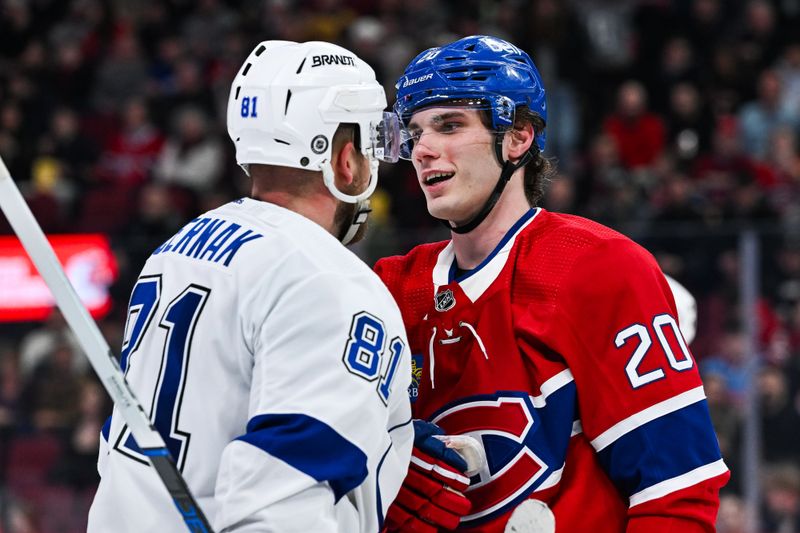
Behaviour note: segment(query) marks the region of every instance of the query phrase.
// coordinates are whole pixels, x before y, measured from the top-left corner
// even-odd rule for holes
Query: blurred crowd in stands
[[[372,65],[393,102],[394,83],[408,61],[425,48],[472,34],[493,34],[512,41],[533,55],[546,84],[549,113],[547,154],[558,160],[559,174],[550,185],[544,208],[587,216],[622,231],[652,250],[665,271],[683,283],[698,299],[698,336],[691,348],[702,371],[716,429],[733,477],[722,498],[718,529],[724,533],[744,533],[740,462],[746,377],[747,343],[738,305],[741,258],[736,246],[742,229],[756,230],[761,244],[757,386],[763,451],[761,533],[800,531],[800,107],[800,0],[141,0],[5,0],[0,3],[0,152],[44,229],[49,233],[102,232],[110,237],[121,274],[113,289],[115,307],[100,325],[113,348],[121,346],[128,293],[148,253],[198,213],[249,193],[247,179],[237,166],[224,124],[229,85],[246,54],[259,41],[269,39],[333,41],[353,50]],[[111,406],[58,312],[48,322],[0,324],[0,532],[81,532],[96,481],[97,434]],[[448,237],[428,215],[411,165],[382,166],[370,237],[355,249],[368,264],[383,255],[405,252],[417,242]],[[12,233],[0,216],[0,234]]]

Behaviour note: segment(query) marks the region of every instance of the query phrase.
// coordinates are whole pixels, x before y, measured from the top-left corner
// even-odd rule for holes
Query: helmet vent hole
[[[475,44],[471,44],[469,45],[464,47],[465,50],[472,52],[474,52],[475,48]]]
[[[276,137],[275,142],[286,145],[290,145],[292,144],[288,142],[280,139],[278,139]]]
[[[255,56],[260,56],[266,49],[266,47],[262,45],[258,47],[255,53]]]
[[[299,74],[301,71],[304,65],[306,58],[304,58],[300,64],[296,72],[296,74]]]
[[[486,81],[487,77],[488,76],[482,75],[478,76],[473,76],[471,79],[474,81]]]
[[[288,90],[287,93],[285,104],[284,114],[286,115],[288,112],[288,108],[290,100],[291,100],[292,94],[291,90]]]
[[[235,96],[234,100],[238,100],[241,88],[241,86],[238,86],[236,89]]]
[[[252,65],[251,63],[247,63],[243,71],[242,75],[245,76],[247,75]]]

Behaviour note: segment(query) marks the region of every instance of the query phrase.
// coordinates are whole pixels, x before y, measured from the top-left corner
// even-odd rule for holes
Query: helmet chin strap
[[[370,197],[376,189],[377,184],[378,166],[379,164],[378,159],[369,158],[370,170],[370,181],[368,187],[361,193],[357,195],[351,195],[344,193],[337,188],[334,182],[334,173],[331,165],[329,161],[325,160],[320,165],[323,176],[323,180],[327,188],[335,198],[347,203],[357,203]]]
[[[340,238],[341,243],[345,245],[350,243],[356,235],[359,229],[367,220],[371,211],[370,202],[368,198],[357,203],[354,213],[352,222]]]
[[[447,220],[441,219],[437,219],[450,230],[458,234],[465,234],[470,232],[483,222],[497,203],[506,185],[510,180],[514,172],[529,162],[533,156],[533,145],[520,159],[517,163],[503,160],[502,151],[502,144],[505,132],[498,132],[495,137],[495,155],[501,167],[501,171],[500,176],[492,192],[477,215],[468,222],[459,226],[454,226]]]
[[[369,158],[370,170],[370,181],[368,187],[361,193],[357,195],[350,195],[342,192],[335,186],[333,169],[329,161],[322,161],[321,168],[324,183],[333,196],[339,200],[348,203],[356,205],[351,223],[339,238],[341,242],[345,245],[349,244],[357,233],[360,226],[366,222],[371,211],[369,198],[376,188],[379,163],[377,159]]]

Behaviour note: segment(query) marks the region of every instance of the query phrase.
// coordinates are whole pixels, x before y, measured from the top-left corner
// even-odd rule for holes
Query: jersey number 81
[[[381,364],[385,355],[385,346],[386,338],[385,327],[382,321],[365,310],[354,315],[351,325],[350,334],[343,353],[343,362],[350,373],[354,374],[370,382],[380,378],[377,385],[377,392],[384,404],[388,404],[391,383],[394,378],[405,345],[401,337],[394,337],[389,344],[389,362],[385,365]]]
[[[188,286],[166,306],[156,330],[151,330],[150,326],[158,308],[161,297],[162,280],[160,275],[140,277],[132,291],[120,364],[122,371],[127,374],[132,360],[144,336],[148,333],[153,334],[157,331],[163,334],[163,349],[156,388],[153,393],[150,415],[153,424],[162,436],[169,451],[181,471],[185,463],[187,450],[191,434],[180,429],[180,411],[190,359],[192,339],[198,320],[211,291],[207,288],[194,284]],[[141,450],[126,427],[113,447],[134,460],[145,463]]]

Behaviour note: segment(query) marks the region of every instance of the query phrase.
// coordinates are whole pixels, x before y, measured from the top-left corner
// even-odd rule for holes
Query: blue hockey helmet
[[[478,35],[466,37],[447,45],[428,49],[412,60],[396,84],[397,94],[394,110],[406,125],[413,113],[422,108],[453,100],[483,101],[490,108],[493,129],[504,131],[513,125],[514,113],[517,107],[526,106],[546,123],[547,117],[545,91],[540,74],[529,55],[511,43],[495,37]],[[545,149],[545,132],[536,132],[536,142],[540,151]]]

